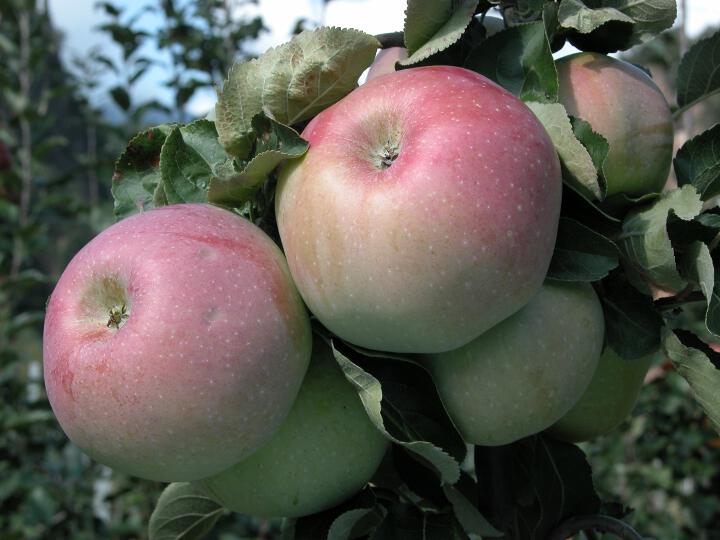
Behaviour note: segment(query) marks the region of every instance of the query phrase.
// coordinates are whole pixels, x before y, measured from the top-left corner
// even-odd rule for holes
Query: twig
[[[699,291],[693,291],[686,293],[683,291],[677,295],[658,299],[654,301],[655,307],[660,311],[669,311],[681,307],[686,304],[701,301],[705,301],[705,297],[703,293]]]
[[[712,240],[708,245],[708,248],[711,253],[717,248],[720,243],[720,233],[718,233]]]
[[[399,32],[394,32],[379,34],[375,36],[381,44],[381,48],[385,49],[393,47],[404,47],[404,37],[403,32],[397,31]]]
[[[19,125],[20,123],[21,145],[19,153],[21,185],[20,204],[18,223],[20,231],[28,225],[32,190],[32,136],[30,123],[27,114],[27,109],[20,112]],[[26,9],[20,12],[18,18],[18,24],[20,39],[20,59],[19,82],[20,89],[26,108],[31,101],[31,74],[30,57],[31,53],[30,46],[30,12]],[[17,275],[22,265],[23,253],[23,243],[19,230],[15,237],[10,272],[11,277]]]
[[[594,531],[611,533],[623,540],[644,540],[640,534],[627,524],[620,520],[609,516],[599,515],[590,515],[588,516],[580,516],[571,518],[564,522],[551,533],[547,540],[564,540],[582,531]]]

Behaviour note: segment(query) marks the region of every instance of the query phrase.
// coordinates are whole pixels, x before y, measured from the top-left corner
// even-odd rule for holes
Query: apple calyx
[[[106,325],[109,328],[115,329],[119,329],[125,322],[129,317],[129,313],[125,304],[120,305],[116,305],[111,308],[110,311],[109,319]]]
[[[131,311],[132,303],[128,293],[128,288],[125,280],[114,274],[109,275],[101,275],[92,280],[81,300],[81,308],[84,319],[112,330],[117,330],[123,326],[129,318]]]
[[[376,157],[375,162],[376,167],[381,170],[389,168],[397,158],[400,152],[399,146],[389,141],[388,140]]]

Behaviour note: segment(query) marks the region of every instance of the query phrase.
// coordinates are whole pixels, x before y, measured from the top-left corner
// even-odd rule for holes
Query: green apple
[[[631,360],[623,359],[607,347],[601,358],[597,369],[589,386],[577,404],[547,431],[555,438],[571,442],[587,441],[612,431],[628,417],[632,410],[642,387],[644,378],[655,357],[654,354],[639,359]]]
[[[672,159],[673,143],[673,126],[670,108],[662,93],[649,76],[631,64],[601,54],[585,52],[564,57],[557,61],[559,84],[559,100],[571,115],[578,117],[590,123],[594,129],[606,138],[609,144],[609,151],[603,168],[606,181],[608,195],[623,193],[633,197],[661,191],[667,180]]]
[[[456,350],[426,357],[428,366],[446,410],[466,442],[486,446],[503,445],[544,430],[563,416],[580,398],[592,379],[601,354],[604,337],[604,319],[601,305],[592,287],[587,284],[546,282],[536,296],[520,311],[483,334],[470,343]]]
[[[388,441],[371,423],[355,390],[346,379],[327,345],[319,339],[315,339],[311,362],[297,399],[286,421],[271,441],[253,455],[227,470],[199,482],[211,497],[224,506],[234,511],[260,517],[296,517],[315,513],[337,505],[360,490],[375,472],[387,449]]]

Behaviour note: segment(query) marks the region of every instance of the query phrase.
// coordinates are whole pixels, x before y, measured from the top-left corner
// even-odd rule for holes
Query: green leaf
[[[426,59],[436,53],[446,49],[458,41],[469,24],[478,5],[478,0],[409,0],[404,25],[404,41],[410,57],[401,61],[401,65],[409,66]]]
[[[0,52],[7,58],[11,58],[17,56],[17,45],[7,36],[3,34],[0,34]]]
[[[538,498],[538,507],[530,511],[520,510],[519,514],[526,514],[522,520],[527,528],[527,534],[529,538],[545,539],[548,532],[554,528],[567,518],[578,514],[597,512],[600,502],[593,485],[591,468],[582,450],[574,445],[554,440],[549,437],[538,436],[524,447],[520,461]]]
[[[281,124],[292,125],[312,117],[343,97],[356,87],[359,76],[373,61],[379,42],[372,36],[357,30],[328,27],[324,27],[311,31],[304,31],[285,44],[269,50],[257,59],[233,65],[216,104],[216,124],[221,143],[230,154],[241,159],[246,159],[251,148],[251,142],[248,138],[252,128],[252,120],[257,114],[262,112]]]
[[[656,351],[660,345],[663,320],[656,310],[650,296],[644,295],[627,282],[624,276],[615,272],[603,281],[600,297],[603,307],[605,318],[606,340],[608,345],[623,358],[630,359],[640,358]]]
[[[600,280],[619,265],[619,251],[617,247],[610,239],[578,222],[568,218],[561,218],[559,226],[555,250],[551,262],[547,278],[565,281],[583,281],[590,282]]]
[[[569,16],[568,26],[573,34],[570,39],[572,43],[584,50],[594,50],[598,52],[613,52],[619,50],[625,50],[631,47],[648,41],[663,31],[671,27],[677,15],[676,0],[581,0],[585,8],[575,6],[576,11],[583,20],[579,21],[577,17]],[[570,16],[574,12],[573,5],[580,2],[569,2],[565,8]],[[590,31],[589,28],[604,19],[605,20]],[[574,27],[581,26],[584,34]]]
[[[156,206],[156,196],[162,191],[160,169],[160,155],[163,144],[167,136],[172,130],[174,126],[162,125],[144,131],[132,138],[125,150],[116,161],[111,191],[115,200],[114,211],[116,218],[121,219],[133,214]]]
[[[558,18],[559,5],[555,3],[546,3],[543,7],[542,16],[542,20],[545,26],[545,31],[553,53],[558,52],[564,46],[566,41],[565,30],[560,25]]]
[[[567,518],[579,515],[595,514],[599,510],[600,502],[593,485],[591,468],[582,450],[573,444],[557,441],[543,435],[535,435],[502,447],[477,447],[475,457],[477,477],[483,479],[483,485],[493,487],[480,490],[479,510],[489,509],[494,523],[506,533],[507,538],[527,540],[547,540],[549,533]]]
[[[4,199],[0,199],[0,222],[14,223],[18,220],[19,212],[19,207],[18,205]]]
[[[707,301],[707,307],[705,315],[705,323],[707,330],[716,336],[720,336],[720,280],[714,267],[714,263],[707,245],[702,242],[694,242],[684,256],[684,266],[687,270],[688,278],[699,286]]]
[[[43,140],[33,147],[32,151],[33,155],[33,159],[40,161],[46,158],[47,154],[54,149],[61,147],[67,147],[69,144],[69,140],[63,136],[56,135],[44,138]]]
[[[622,232],[618,239],[618,243],[630,270],[637,274],[640,280],[647,281],[662,288],[677,291],[685,287],[685,282],[678,272],[673,247],[668,233],[667,222],[671,213],[682,220],[690,221],[702,211],[702,202],[698,193],[690,184],[678,189],[673,190],[662,195],[653,205],[629,214],[623,223]]]
[[[448,500],[451,504],[456,518],[468,535],[474,535],[485,538],[492,538],[504,536],[503,534],[490,524],[488,521],[472,503],[455,487],[445,485],[443,490]]]
[[[303,139],[293,128],[282,124],[272,119],[261,113],[253,118],[252,125],[256,146],[255,151],[256,157],[261,154],[271,151],[277,152],[285,156],[286,159],[299,157],[304,155],[308,148],[308,142]]]
[[[386,512],[382,506],[377,505],[370,508],[360,508],[347,511],[336,518],[333,522],[327,534],[327,540],[351,540],[364,537],[376,529],[383,520],[386,514]]]
[[[44,311],[28,311],[26,312],[21,312],[10,319],[5,325],[4,331],[8,337],[12,338],[22,330],[29,327],[38,327],[42,325],[44,318]]]
[[[379,504],[373,491],[367,487],[354,496],[338,505],[324,511],[294,519],[284,519],[282,530],[282,539],[287,540],[313,540],[324,539],[340,540],[363,537],[375,530],[386,514],[385,508]]]
[[[617,21],[635,24],[634,19],[613,7],[603,7],[596,9],[591,9],[582,0],[561,0],[558,12],[558,18],[562,27],[575,29],[581,33],[589,33],[606,23],[612,21]]]
[[[199,154],[184,142],[180,127],[175,127],[168,136],[162,148],[160,156],[160,168],[163,190],[168,204],[189,203],[198,203],[207,202],[207,194],[212,174],[212,170]]]
[[[122,86],[117,86],[110,90],[110,94],[117,105],[125,111],[127,111],[130,107],[130,97],[128,93]]]
[[[218,141],[217,134],[213,123],[203,119],[184,126],[175,127],[168,136],[163,145],[160,156],[160,170],[165,204],[192,203],[200,203],[207,202],[210,183],[217,175],[232,167],[232,163]]]
[[[665,352],[675,365],[678,373],[686,379],[696,398],[711,422],[715,430],[720,433],[720,393],[718,389],[720,385],[720,370],[711,361],[706,354],[696,348],[685,346],[674,332],[667,332],[664,339]]]
[[[223,508],[207,496],[196,486],[190,483],[172,483],[166,487],[161,495],[149,521],[148,532],[150,540],[182,540],[203,539],[210,533],[223,512]]]
[[[590,154],[576,137],[573,131],[573,127],[565,109],[561,104],[555,103],[551,104],[528,102],[528,106],[538,118],[550,136],[558,153],[565,172],[564,180],[576,190],[590,199],[601,199],[602,193],[597,170]]]
[[[588,152],[595,168],[597,172],[601,193],[601,199],[604,199],[606,194],[606,183],[604,177],[604,164],[609,151],[609,144],[605,137],[594,131],[589,123],[577,117],[570,116],[571,123],[574,135],[578,139]]]
[[[255,194],[266,180],[269,174],[286,157],[279,151],[268,151],[253,158],[241,172],[223,177],[216,177],[211,181],[208,194],[208,200],[213,203],[228,207],[239,207],[244,203],[252,199]]]
[[[252,123],[253,137],[256,141],[255,155],[242,171],[228,175],[219,175],[213,178],[210,184],[208,197],[211,202],[230,207],[238,207],[253,197],[256,192],[267,179],[271,172],[282,162],[286,160],[300,157],[307,151],[308,143],[293,129],[277,122],[260,113],[254,117]]]
[[[228,160],[228,156],[218,141],[218,134],[214,123],[205,119],[201,119],[192,122],[186,125],[180,126],[180,131],[184,142],[196,152],[206,162],[215,170]]]
[[[105,13],[113,17],[118,17],[121,13],[120,9],[110,2],[96,2],[95,7],[96,9],[100,8],[104,9]]]
[[[3,430],[6,431],[22,428],[29,425],[39,423],[50,422],[55,420],[55,417],[51,410],[30,410],[9,416],[3,426]]]
[[[460,471],[458,462],[444,450],[425,440],[418,440],[407,430],[397,429],[393,431],[405,431],[403,440],[391,434],[385,419],[384,410],[390,408],[390,414],[395,413],[394,424],[398,427],[402,422],[402,415],[388,403],[383,401],[383,389],[379,380],[356,364],[333,346],[334,354],[347,379],[354,385],[373,424],[391,441],[404,447],[418,456],[424,463],[428,463],[437,473],[442,484],[454,484],[460,476]]]
[[[720,194],[720,123],[708,130],[686,142],[677,153],[673,163],[679,186],[689,184],[693,185],[701,195],[702,200],[707,200]]]
[[[389,507],[388,515],[379,528],[370,536],[368,540],[464,540],[468,538],[459,527],[452,514],[446,513],[424,512],[416,506],[403,502],[392,502]]]
[[[488,77],[525,101],[552,102],[557,101],[558,89],[558,77],[543,21],[539,21],[532,23],[519,25],[502,31],[490,37],[473,48],[465,62],[465,67]]]
[[[680,108],[676,115],[703,99],[720,91],[720,31],[716,31],[713,35],[694,44],[683,57],[678,68],[677,87],[677,103]]]

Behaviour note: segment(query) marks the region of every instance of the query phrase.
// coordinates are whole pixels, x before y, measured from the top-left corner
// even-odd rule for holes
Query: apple
[[[467,443],[490,446],[507,444],[541,431],[555,423],[578,401],[590,383],[601,355],[604,337],[604,319],[601,305],[590,284],[547,282],[530,302],[517,313],[486,332],[470,343],[454,351],[426,356],[424,360],[436,384],[440,398],[459,432]]]
[[[137,214],[111,226],[86,245],[72,260],[57,283],[47,306],[43,342],[45,384],[53,410],[67,436],[92,458],[117,470],[153,480],[170,481],[196,480],[220,472],[256,450],[273,435],[289,412],[308,365],[312,346],[309,318],[293,284],[280,250],[260,229],[232,213],[210,205],[189,204],[169,206]]]
[[[650,355],[639,359],[627,360],[620,357],[608,347],[602,355],[597,369],[589,386],[577,404],[547,431],[556,438],[570,442],[579,442],[591,440],[614,430],[629,416],[637,400],[646,374],[656,355]]]
[[[291,273],[308,307],[328,329],[354,345],[391,352],[426,353],[447,351],[462,346],[524,306],[542,285],[554,247],[560,210],[561,184],[559,161],[549,136],[530,110],[513,95],[477,73],[457,67],[437,66],[403,70],[373,79],[315,117],[301,134],[311,144],[305,156],[280,169],[276,201],[277,222]]]
[[[286,421],[268,444],[230,469],[199,482],[200,486],[217,502],[234,511],[258,517],[297,517],[322,511],[338,504],[355,494],[367,483],[378,467],[388,446],[388,441],[371,423],[356,391],[343,374],[327,344],[316,338],[311,363],[295,403]]]
[[[672,159],[673,143],[673,128],[671,111],[663,94],[648,75],[631,64],[601,54],[584,52],[561,58],[556,62],[559,79],[559,100],[570,114],[589,122],[595,130],[606,138],[609,144],[609,150],[604,166],[608,195],[622,193],[634,197],[660,192],[667,181]]]
[[[392,47],[380,50],[370,68],[365,81],[367,82],[382,75],[395,72],[395,66],[397,62],[408,57],[408,52],[406,48],[402,47]]]

